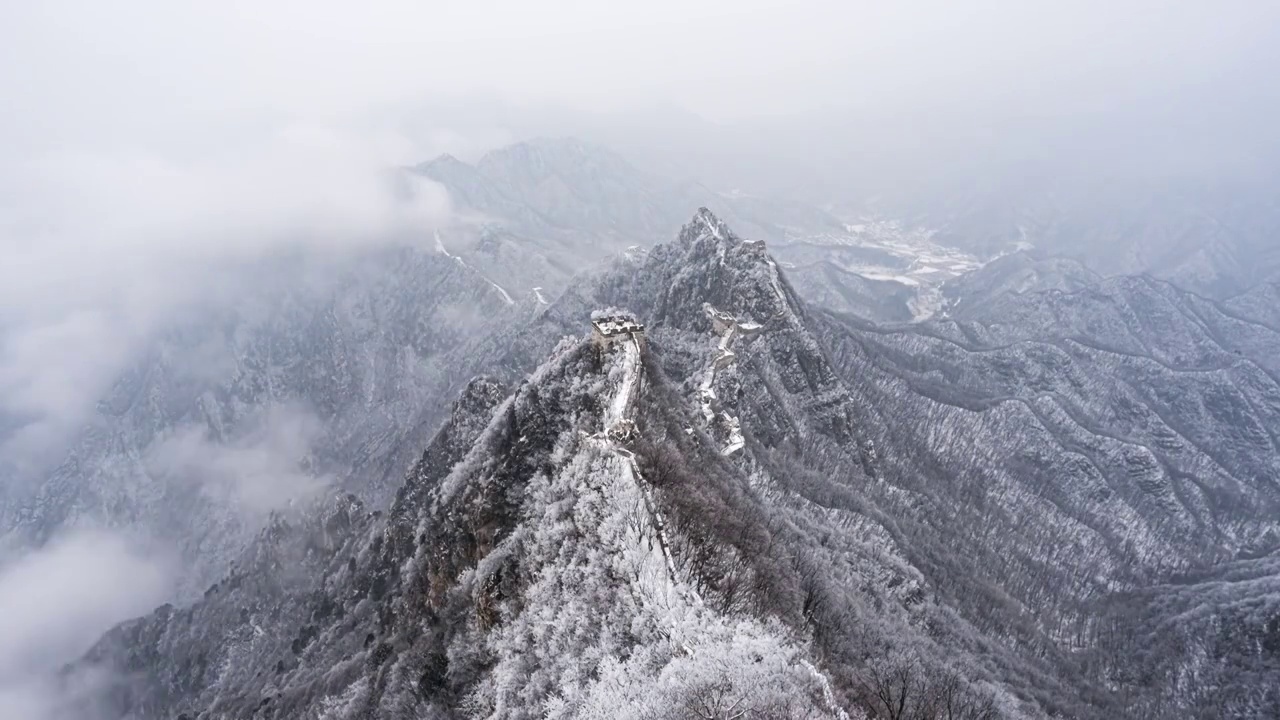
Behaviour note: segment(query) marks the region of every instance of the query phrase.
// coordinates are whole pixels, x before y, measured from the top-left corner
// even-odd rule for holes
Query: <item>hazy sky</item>
[[[1236,148],[1259,133],[1274,141],[1280,85],[1271,79],[1280,64],[1280,4],[1265,1],[1212,3],[1139,0],[1108,2],[749,0],[602,2],[491,0],[416,2],[409,0],[178,3],[159,0],[48,0],[0,7],[0,91],[7,109],[0,117],[0,148],[9,167],[0,171],[0,197],[40,168],[60,178],[87,155],[119,186],[148,167],[116,170],[123,157],[195,168],[261,156],[281,134],[322,131],[340,139],[351,155],[380,162],[413,162],[446,150],[469,157],[522,131],[519,107],[607,113],[647,112],[638,125],[652,124],[654,108],[682,108],[713,122],[745,127],[751,143],[820,163],[843,149],[881,153],[875,163],[924,160],[953,145],[990,152],[1037,150],[1098,126],[1149,142],[1166,134],[1182,147],[1229,135]],[[502,118],[457,109],[490,106],[503,103]]]
[[[6,141],[64,143],[67,137],[135,141],[140,133],[180,136],[192,126],[253,133],[257,122],[323,123],[377,114],[381,106],[404,103],[434,92],[565,103],[578,108],[614,108],[663,102],[676,104],[715,120],[809,111],[834,106],[891,112],[961,103],[975,110],[991,103],[1004,112],[1088,111],[1129,96],[1146,99],[1223,81],[1243,71],[1262,84],[1258,61],[1275,56],[1277,5],[1267,2],[1196,3],[1135,0],[1124,2],[872,2],[743,0],[616,2],[481,0],[466,2],[411,2],[407,0],[185,3],[139,0],[113,2],[51,0],[39,3],[8,3],[0,19],[0,84],[8,104]]]
[[[176,163],[260,151],[264,139],[296,126],[338,133],[380,161],[410,162],[447,149],[468,156],[505,139],[503,118],[415,110],[489,102],[610,113],[680,107],[713,121],[806,135],[823,143],[910,151],[912,143],[977,142],[1050,128],[1057,132],[1093,125],[1186,126],[1205,136],[1246,123],[1254,133],[1278,106],[1278,83],[1268,81],[1280,63],[1280,5],[1266,1],[1213,3],[1152,0],[1049,2],[1002,0],[900,2],[732,0],[617,2],[493,0],[414,2],[409,0],[176,3],[157,0],[53,0],[0,7],[0,88],[8,110],[0,118],[0,147],[8,158],[151,152]],[[789,118],[779,125],[750,125],[760,116]],[[796,150],[820,162],[822,151],[802,144]],[[824,120],[832,126],[819,133],[804,129]]]

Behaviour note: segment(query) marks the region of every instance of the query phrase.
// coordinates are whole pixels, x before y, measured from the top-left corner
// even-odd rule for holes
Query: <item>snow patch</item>
[[[704,214],[699,215],[699,219],[707,230],[715,239],[720,240],[724,239],[719,227]]]
[[[434,236],[435,248],[437,252],[451,259],[460,260],[460,259],[448,252],[448,251],[444,245],[440,234],[437,229],[433,234]]]
[[[698,399],[704,420],[710,429],[716,425],[716,413],[714,406],[717,396],[713,387],[718,372],[735,363],[738,355],[731,349],[739,334],[758,332],[762,326],[754,322],[742,322],[730,314],[717,309],[708,303],[704,303],[703,310],[712,321],[713,329],[720,337],[717,348],[705,370],[698,391]],[[723,425],[727,430],[727,438],[721,452],[726,457],[746,446],[741,430],[739,418],[722,412]]]
[[[485,280],[496,289],[497,289],[504,299],[507,304],[514,306],[515,302],[505,289],[496,283],[486,277]]]
[[[618,390],[613,397],[605,417],[605,430],[610,429],[622,422],[630,419],[630,412],[636,388],[640,378],[640,355],[639,342],[633,335],[623,346],[623,358],[621,364],[621,379],[618,386]]]
[[[470,267],[461,257],[450,253],[444,245],[440,234],[438,230],[433,232],[435,244],[435,248],[437,252],[453,260],[463,267],[474,272],[487,282],[493,287],[498,290],[508,305],[515,305],[515,302],[505,289],[486,276]]]

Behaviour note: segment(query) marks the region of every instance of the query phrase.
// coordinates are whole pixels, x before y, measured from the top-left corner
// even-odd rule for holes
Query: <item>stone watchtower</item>
[[[592,319],[592,340],[600,348],[608,348],[620,341],[624,341],[634,338],[642,344],[644,339],[644,326],[630,316],[607,316]]]

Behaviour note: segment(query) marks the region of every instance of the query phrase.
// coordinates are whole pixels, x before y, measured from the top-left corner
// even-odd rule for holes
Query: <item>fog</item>
[[[203,493],[219,504],[237,507],[249,512],[262,513],[287,507],[294,502],[305,500],[319,493],[330,479],[307,471],[306,460],[323,432],[322,422],[305,408],[281,404],[248,423],[250,431],[243,436],[220,442],[211,437],[207,426],[185,426],[150,448],[146,463],[152,473],[173,478],[177,482],[194,482]]]
[[[60,664],[83,653],[102,630],[124,618],[147,612],[165,599],[170,574],[167,559],[149,555],[111,535],[85,531],[65,536],[0,568],[0,716],[37,720],[56,710],[58,695],[45,689],[42,673],[58,669]]]
[[[883,207],[930,217],[979,179],[984,188],[1013,188],[1027,176],[1063,178],[1091,188],[1100,176],[1145,187],[1207,178],[1272,182],[1279,145],[1274,115],[1280,101],[1280,5],[1260,2],[1197,3],[841,2],[812,0],[610,3],[552,1],[176,3],[155,0],[51,0],[0,7],[0,292],[0,484],[37,480],[148,338],[186,309],[216,296],[243,265],[286,250],[338,255],[391,242],[419,242],[451,213],[447,192],[425,181],[393,180],[389,171],[447,151],[470,160],[499,145],[537,135],[579,135],[611,145],[648,169],[832,206]],[[106,627],[157,600],[160,571],[111,536],[76,536],[18,556],[0,573],[0,684],[23,668],[69,659]],[[305,412],[288,411],[287,420],[227,448],[194,427],[167,440],[148,459],[159,472],[189,476],[259,512],[317,491],[316,481],[296,466],[318,432]],[[94,586],[122,587],[123,596],[103,603]]]

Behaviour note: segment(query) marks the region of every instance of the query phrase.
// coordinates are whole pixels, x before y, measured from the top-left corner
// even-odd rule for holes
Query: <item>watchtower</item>
[[[632,316],[609,316],[592,319],[592,340],[598,347],[607,348],[620,341],[626,341],[633,338],[643,343],[645,327]]]

